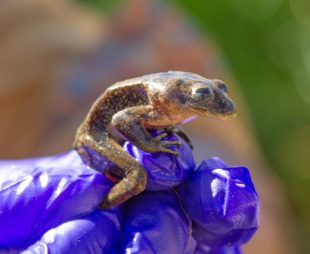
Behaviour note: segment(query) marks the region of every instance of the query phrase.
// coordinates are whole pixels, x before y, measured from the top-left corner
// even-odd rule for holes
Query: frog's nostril
[[[221,100],[219,101],[219,105],[218,103],[220,109],[225,110],[227,106],[227,103],[225,101]]]

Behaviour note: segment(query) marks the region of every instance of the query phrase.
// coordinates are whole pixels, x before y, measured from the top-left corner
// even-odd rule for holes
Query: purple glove
[[[258,227],[259,204],[258,197],[250,177],[248,169],[244,167],[228,167],[224,162],[217,158],[212,158],[208,160],[201,162],[197,169],[188,180],[181,185],[178,189],[180,195],[187,212],[194,222],[193,227],[193,235],[196,240],[198,245],[197,249],[198,253],[220,253],[226,249],[246,243],[253,235]]]
[[[186,205],[186,195],[182,193],[181,188],[186,189],[187,178],[194,168],[193,158],[189,147],[182,141],[181,153],[179,157],[165,154],[148,154],[138,150],[129,144],[125,144],[125,149],[135,156],[148,171],[150,179],[148,185],[149,189],[165,189],[166,191],[146,192],[131,199],[121,207],[110,210],[99,211],[95,209],[101,200],[111,188],[111,184],[105,176],[85,166],[75,151],[51,157],[0,162],[0,249],[15,249],[18,254],[23,248],[25,253],[143,253],[202,253],[205,241],[200,239],[200,235],[208,237],[209,232],[196,233],[196,240],[191,236],[192,219],[197,220],[191,213],[190,209]],[[225,248],[226,239],[222,248],[217,248],[217,253],[240,253],[237,247]],[[171,188],[183,182],[186,181],[179,189],[180,196]],[[240,223],[236,218],[230,228],[237,228]],[[199,188],[199,181],[195,180],[192,184],[193,189]],[[213,241],[217,242],[223,235],[217,234]],[[191,175],[189,181],[193,181],[198,170]],[[194,226],[194,232],[198,232],[198,225],[195,221]],[[231,240],[232,245],[244,242]],[[172,135],[169,139],[179,138]],[[241,200],[236,200],[236,207]],[[257,220],[257,213],[252,220]],[[234,204],[229,202],[228,208]],[[223,225],[219,219],[220,228]],[[183,203],[187,210],[183,210]],[[228,220],[224,215],[223,220]],[[196,248],[197,238],[199,243]],[[237,211],[243,212],[242,208]],[[234,191],[228,194],[233,195]],[[257,196],[253,191],[252,195]],[[245,182],[246,187],[249,182]]]
[[[121,235],[121,228],[120,217],[118,209],[107,211],[97,210],[90,214],[90,215],[68,221],[55,228],[48,230],[41,238],[41,239],[21,253],[23,254],[42,253],[64,253],[68,254],[85,253],[118,253],[118,246]]]
[[[126,206],[126,212],[124,224],[124,249],[126,250],[126,254],[141,253],[169,253],[174,254],[181,253],[192,254],[196,246],[196,242],[191,235],[191,221],[180,204],[179,198],[174,191],[157,191],[155,192],[147,191],[131,199]]]
[[[201,163],[193,173],[192,164],[192,156],[188,146],[183,142],[184,149],[181,153],[181,161],[190,166],[179,166],[185,174],[172,173],[171,166],[177,164],[163,163],[162,158],[174,161],[175,157],[165,154],[149,154],[142,151],[130,144],[125,145],[125,149],[139,161],[148,171],[149,176],[156,186],[149,189],[166,189],[164,183],[171,183],[170,188],[182,184],[177,188],[180,203],[169,208],[159,204],[171,199],[171,192],[148,192],[128,201],[129,211],[125,218],[126,238],[125,247],[127,247],[127,253],[181,253],[238,254],[242,253],[239,245],[246,243],[252,236],[258,228],[259,208],[259,201],[247,167],[228,167],[220,158],[212,158]],[[179,223],[174,223],[174,233],[182,232],[178,226],[182,225],[183,229],[182,241],[178,241],[164,232],[169,232],[167,220],[174,221],[178,219]],[[193,240],[186,230],[188,224],[180,219],[184,208],[187,215],[192,220]],[[171,182],[170,177],[182,175],[181,179],[175,178]],[[165,179],[158,181],[161,177],[165,177],[163,172],[169,172]],[[180,217],[176,218],[176,210]],[[187,245],[180,245],[186,241]],[[180,244],[175,246],[176,241]],[[169,201],[170,206],[173,201]],[[138,219],[144,217],[148,219]],[[163,250],[171,250],[166,252]]]
[[[178,141],[182,144],[179,150],[180,156],[173,156],[167,153],[148,153],[141,150],[134,146],[128,142],[125,143],[124,148],[128,153],[134,157],[147,169],[148,177],[147,190],[166,190],[176,186],[180,184],[185,181],[195,168],[195,164],[192,152],[190,147],[181,138],[176,135],[171,134],[162,140],[169,140]],[[153,130],[151,133],[155,136],[159,135],[163,132],[158,130]],[[176,146],[171,146],[172,150],[176,150]]]
[[[0,248],[12,248],[20,250],[41,239],[25,253],[47,253],[42,250],[49,249],[52,254],[54,249],[65,253],[78,253],[76,250],[85,250],[80,253],[96,253],[98,249],[109,251],[114,247],[112,239],[116,241],[120,233],[119,217],[117,209],[110,211],[94,211],[98,204],[108,192],[111,186],[110,181],[103,175],[83,165],[76,152],[72,151],[64,154],[51,157],[12,161],[1,161],[0,168]],[[93,249],[93,252],[85,251]]]

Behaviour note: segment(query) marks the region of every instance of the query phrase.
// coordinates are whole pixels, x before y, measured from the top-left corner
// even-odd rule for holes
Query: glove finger
[[[168,253],[172,254],[187,253],[193,253],[195,246],[195,242],[191,235],[191,223],[188,217],[181,208],[178,198],[172,191],[165,191],[149,192],[147,191],[132,199],[128,203],[126,207],[126,214],[124,224],[124,238],[123,253],[129,254],[138,253],[142,253],[146,254],[151,253],[161,254]]]
[[[92,214],[82,218],[66,222],[57,227],[50,230],[45,233],[40,240],[25,250],[20,254],[43,254],[47,253],[51,254],[55,253],[60,254],[86,254],[109,253],[116,253],[117,245],[120,238],[120,217],[119,212],[116,208],[112,210],[97,210]]]
[[[172,141],[177,141],[181,143],[181,147],[177,150],[176,150],[176,146],[172,145],[171,148],[173,150],[179,152],[179,157],[168,153],[149,153],[142,150],[136,147],[129,142],[125,143],[124,148],[127,152],[137,159],[143,167],[147,170],[148,176],[147,190],[165,190],[170,189],[182,183],[190,174],[195,168],[195,164],[191,148],[189,146],[186,142],[174,133],[168,133],[167,137],[163,138],[163,140]],[[157,130],[152,130],[151,133],[154,137],[160,135],[161,131]]]
[[[58,225],[74,217],[89,213],[95,209],[98,204],[107,193],[111,187],[111,183],[101,174],[85,166],[78,167],[50,168],[33,167],[31,164],[12,164],[10,168],[6,165],[0,166],[0,229],[0,248],[4,248],[15,247],[13,248],[25,247],[37,240],[49,229]]]
[[[247,242],[258,228],[259,210],[259,200],[250,176],[248,169],[244,167],[231,167],[221,168],[222,163],[217,164],[213,159],[212,163],[203,161],[189,179],[179,187],[178,191],[186,209],[190,217],[194,220],[196,225],[192,228],[194,237],[197,241],[198,245],[202,244],[214,248],[218,248],[224,246],[238,245]]]

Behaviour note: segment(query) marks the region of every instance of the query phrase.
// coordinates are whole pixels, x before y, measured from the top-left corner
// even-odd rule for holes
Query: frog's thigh
[[[103,139],[99,142],[94,139],[89,135],[88,135],[83,139],[82,143],[96,151],[115,164],[121,169],[124,171],[125,175],[131,170],[136,167],[141,165],[136,161],[136,160],[123,150],[122,146],[121,146],[115,141],[109,137],[108,136],[101,138]]]
[[[147,174],[145,170],[135,159],[125,152],[121,146],[113,140],[107,136],[102,139],[100,143],[90,137],[85,139],[84,144],[95,150],[100,153],[109,160],[116,164],[123,173],[124,177],[121,181],[114,185],[103,201],[100,205],[101,208],[109,208],[119,204],[125,201],[133,196],[138,194],[144,190],[147,182]]]

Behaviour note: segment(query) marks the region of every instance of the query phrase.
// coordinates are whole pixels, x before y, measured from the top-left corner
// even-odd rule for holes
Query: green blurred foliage
[[[217,46],[222,50],[222,56],[243,91],[256,131],[259,142],[266,157],[278,174],[287,188],[290,200],[295,210],[301,248],[303,253],[310,253],[310,243],[308,239],[310,235],[310,151],[310,27],[310,0],[259,0],[253,1],[231,0],[224,1],[204,0],[172,0],[174,4],[180,6],[202,30],[206,34],[215,41]],[[78,1],[92,4],[96,7],[104,10],[108,10],[121,1],[103,0],[78,0]]]

